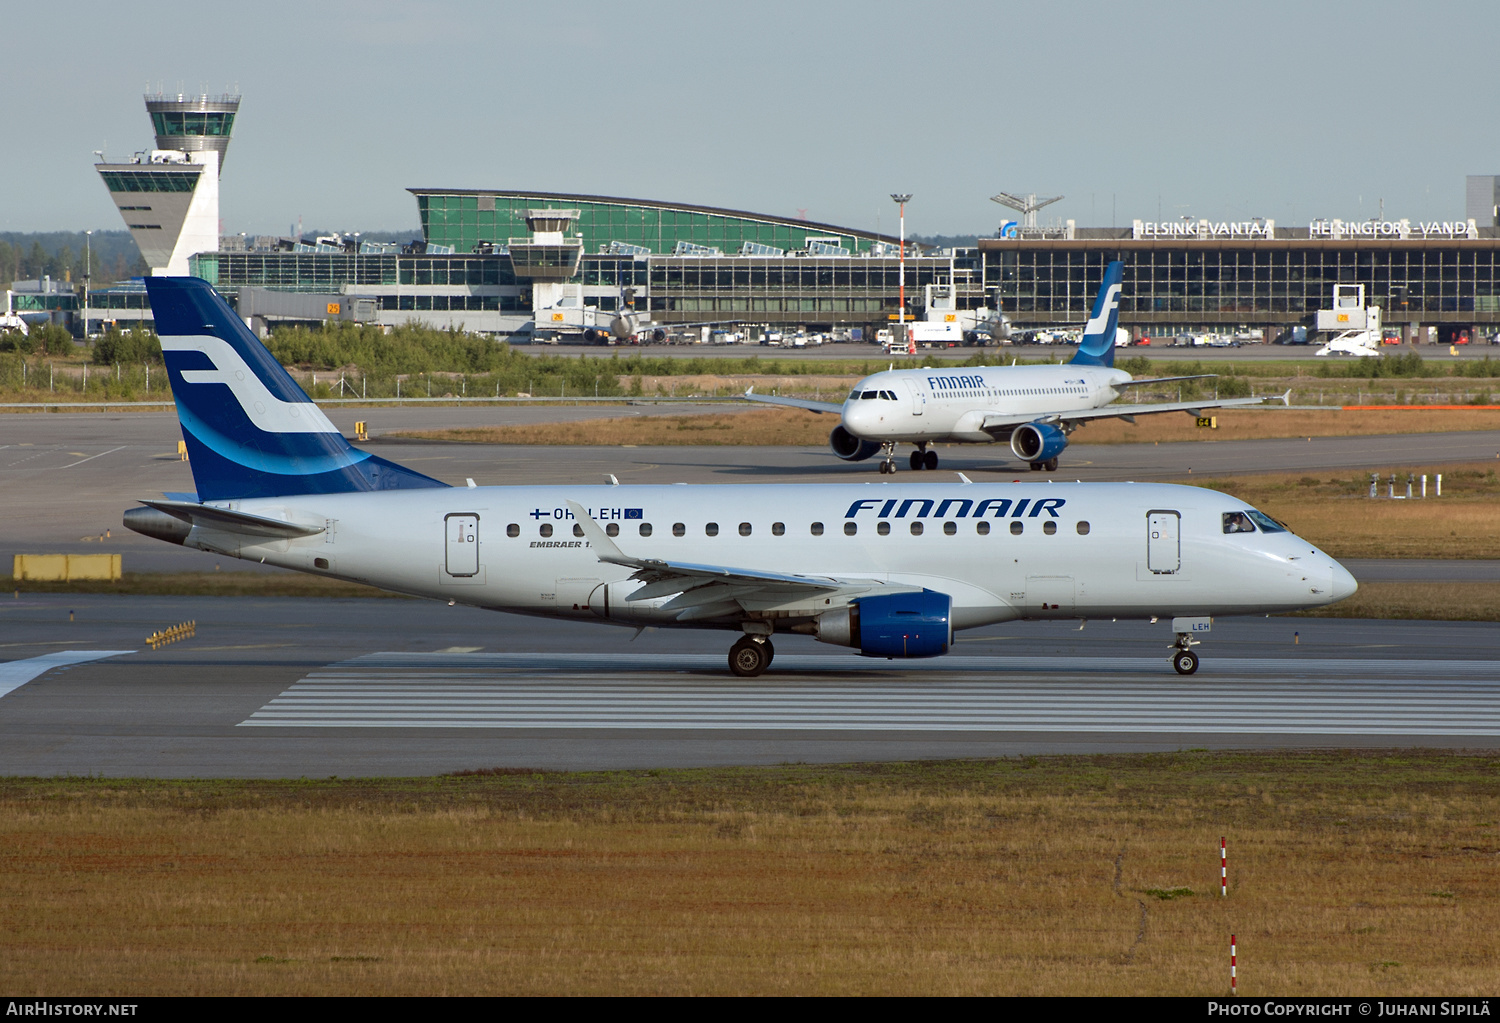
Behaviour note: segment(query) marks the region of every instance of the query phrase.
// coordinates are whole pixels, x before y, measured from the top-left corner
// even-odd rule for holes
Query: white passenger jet
[[[1130,373],[1113,368],[1123,265],[1117,261],[1109,264],[1079,349],[1068,364],[976,368],[889,370],[859,380],[843,405],[745,392],[748,400],[840,415],[840,423],[828,435],[832,453],[847,461],[862,461],[881,451],[880,473],[896,472],[895,449],[900,442],[916,445],[909,462],[911,469],[937,469],[938,455],[929,444],[1008,442],[1013,453],[1034,471],[1055,469],[1072,432],[1092,419],[1119,418],[1134,423],[1134,416],[1176,411],[1200,416],[1204,409],[1261,404],[1265,398],[1212,399],[1170,403],[1113,405],[1125,388],[1208,377],[1212,374],[1134,379]]]
[[[497,611],[621,625],[718,629],[742,635],[728,653],[732,673],[755,677],[772,664],[772,634],[789,631],[886,659],[947,654],[955,631],[1021,619],[1123,618],[1173,621],[1172,666],[1185,675],[1198,669],[1197,638],[1217,615],[1261,615],[1329,604],[1353,594],[1357,583],[1339,564],[1265,515],[1230,496],[1195,487],[1122,483],[554,486],[453,487],[351,446],[207,283],[195,278],[147,277],[146,282],[197,489],[125,511],[125,526],[145,535],[209,552]]]

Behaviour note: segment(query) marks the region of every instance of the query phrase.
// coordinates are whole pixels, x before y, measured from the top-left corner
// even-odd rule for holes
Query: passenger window
[[[545,523],[540,526],[539,532],[541,537],[546,538],[553,536],[553,526],[549,523]]]
[[[1088,535],[1090,531],[1090,525],[1088,521],[1082,521],[1082,520],[1077,523],[1076,530],[1079,535]]]
[[[883,536],[890,534],[890,526],[889,522],[881,520],[877,526],[877,534]]]
[[[619,527],[617,523],[611,522],[606,525],[605,530],[608,536],[613,537],[618,536],[619,532]]]
[[[1022,535],[1024,527],[1023,524],[1020,520],[1013,520],[1010,524],[1010,532],[1014,535]]]
[[[976,533],[979,535],[988,535],[990,531],[990,522],[982,520],[976,523]]]
[[[706,535],[712,537],[718,535],[719,528],[717,523],[710,522],[706,524],[705,529]]]
[[[813,522],[810,527],[811,536],[821,536],[824,532],[824,525],[820,522]]]
[[[952,521],[948,521],[944,523],[943,530],[946,535],[956,535],[957,529],[956,523]]]
[[[1047,535],[1054,535],[1057,530],[1056,522],[1049,520],[1043,522],[1043,532]]]
[[[857,534],[857,525],[854,521],[849,521],[844,523],[844,531],[846,535],[853,536]]]
[[[924,529],[923,524],[920,520],[912,522],[910,526],[911,535],[916,536],[922,535]]]
[[[652,535],[652,524],[643,522],[639,527],[639,534],[643,537],[648,537]]]
[[[750,523],[746,522],[739,523],[738,531],[741,536],[750,536],[752,532],[752,527]]]
[[[580,523],[575,523],[572,531],[574,537],[580,538],[584,536],[584,533]]]
[[[1244,512],[1227,512],[1222,515],[1223,527],[1223,533],[1227,534],[1238,533],[1255,533],[1255,526]]]
[[[681,537],[685,535],[685,524],[678,522],[680,523],[674,523],[672,527],[672,532],[674,536]]]
[[[520,536],[520,525],[513,523],[508,525],[506,530],[507,536],[512,538]]]
[[[780,522],[776,522],[772,524],[771,530],[773,535],[778,536],[784,535],[785,529],[784,523]]]

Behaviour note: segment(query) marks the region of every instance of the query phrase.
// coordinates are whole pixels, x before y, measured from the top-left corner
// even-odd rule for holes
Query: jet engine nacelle
[[[1027,462],[1045,462],[1055,458],[1065,449],[1068,443],[1067,436],[1059,429],[1047,423],[1028,423],[1016,428],[1011,434],[1010,443],[1011,448],[1016,457]]]
[[[914,658],[940,656],[947,653],[952,643],[951,598],[946,594],[924,589],[920,591],[858,598],[847,607],[820,615],[816,621],[816,638],[822,642],[858,648],[862,655],[892,658]]]
[[[881,445],[877,442],[861,439],[852,434],[841,424],[831,431],[829,437],[829,446],[833,453],[843,460],[852,461],[866,460],[880,450]]]

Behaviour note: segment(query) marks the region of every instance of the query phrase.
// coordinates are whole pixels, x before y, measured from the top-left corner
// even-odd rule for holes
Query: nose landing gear
[[[897,471],[894,456],[896,444],[892,441],[882,444],[882,460],[879,467],[880,474],[893,474]]]
[[[1172,623],[1176,641],[1170,647],[1173,651],[1170,662],[1177,673],[1183,675],[1192,675],[1199,669],[1199,657],[1191,648],[1201,644],[1193,638],[1194,633],[1200,633],[1210,631],[1212,618],[1174,618]]]

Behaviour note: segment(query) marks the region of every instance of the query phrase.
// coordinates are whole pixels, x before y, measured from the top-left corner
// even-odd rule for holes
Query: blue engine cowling
[[[833,453],[843,460],[858,461],[867,459],[880,450],[881,445],[876,442],[861,439],[848,432],[842,424],[833,429],[829,436],[829,446]]]
[[[1032,463],[1049,461],[1055,458],[1067,447],[1068,441],[1066,435],[1057,427],[1044,423],[1027,423],[1015,429],[1011,434],[1010,445],[1013,452],[1019,459]]]
[[[858,648],[862,655],[892,658],[914,658],[939,656],[947,653],[952,641],[951,598],[946,594],[925,589],[913,592],[857,598],[847,607],[819,616],[816,635],[820,641]]]

